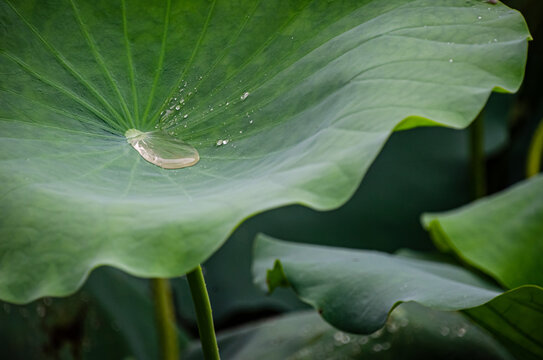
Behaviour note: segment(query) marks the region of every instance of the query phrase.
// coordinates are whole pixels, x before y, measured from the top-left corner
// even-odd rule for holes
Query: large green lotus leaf
[[[437,358],[454,359],[513,359],[501,345],[486,332],[472,323],[459,313],[434,311],[415,304],[404,304],[394,310],[384,328],[368,336],[342,332],[332,327],[321,319],[317,314],[304,312],[293,313],[219,334],[218,339],[222,357],[226,360],[274,360],[279,359],[298,360],[373,359],[371,360]],[[200,346],[197,344],[185,354],[187,360],[203,359]]]
[[[94,266],[111,265],[138,276],[179,276],[211,255],[239,222],[259,211],[297,202],[321,210],[338,207],[350,197],[393,129],[435,124],[458,128],[466,126],[482,107],[491,90],[515,91],[521,82],[529,34],[521,16],[507,7],[474,0],[376,0],[329,2],[301,1],[216,1],[210,2],[132,1],[1,1],[0,98],[0,174],[2,182],[0,264],[0,298],[21,303],[45,295],[64,295],[75,290]],[[131,127],[146,131],[158,128],[197,147],[201,160],[196,166],[179,170],[163,170],[143,160],[121,135]]]
[[[336,327],[345,331],[364,334],[371,333],[384,326],[390,311],[400,304],[406,302],[415,302],[433,309],[450,311],[454,310],[475,309],[474,317],[485,319],[480,313],[490,308],[497,313],[496,317],[513,321],[517,334],[531,334],[528,344],[522,335],[516,344],[539,356],[543,355],[543,332],[535,331],[543,322],[543,289],[537,286],[526,286],[517,288],[504,293],[468,271],[454,265],[408,256],[391,255],[379,252],[287,243],[261,235],[255,240],[255,261],[253,269],[255,282],[263,288],[271,291],[278,286],[290,286],[301,299],[317,309],[324,319]]]
[[[458,209],[444,213],[423,215],[423,223],[430,232],[437,246],[443,250],[452,252],[469,264],[487,273],[508,288],[529,284],[543,285],[543,276],[541,272],[543,265],[543,176],[538,176],[518,184],[511,188]]]

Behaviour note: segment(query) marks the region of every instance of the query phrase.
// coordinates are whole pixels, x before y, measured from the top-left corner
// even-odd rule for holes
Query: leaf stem
[[[543,118],[539,124],[533,136],[529,149],[526,168],[526,174],[528,178],[535,176],[540,172],[541,167],[541,163],[543,151]]]
[[[470,127],[470,148],[472,193],[474,198],[477,199],[486,196],[486,173],[485,164],[484,141],[484,121],[483,112],[481,112],[474,121]]]
[[[162,359],[167,360],[178,360],[180,355],[174,311],[171,289],[168,279],[156,278],[151,280],[151,285],[155,309],[159,338]]]
[[[192,297],[194,304],[197,320],[200,337],[205,360],[219,360],[220,358],[214,328],[211,307],[202,271],[201,266],[197,266],[196,268],[187,274],[187,278],[191,292]]]

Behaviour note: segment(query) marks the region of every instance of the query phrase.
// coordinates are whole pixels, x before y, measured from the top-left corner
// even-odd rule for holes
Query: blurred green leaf
[[[521,83],[529,34],[520,14],[500,4],[492,6],[477,0],[373,0],[338,2],[293,1],[131,2],[48,0],[4,1],[0,2],[1,25],[0,71],[2,75],[0,105],[0,178],[3,183],[0,236],[0,299],[21,303],[46,295],[65,295],[74,291],[94,267],[108,264],[138,276],[179,276],[210,256],[242,220],[264,210],[298,202],[320,210],[339,207],[353,194],[364,174],[392,131],[426,124],[465,128],[480,110],[492,90],[515,91]],[[143,161],[121,135],[131,126],[146,132],[157,127],[194,145],[200,153],[200,163],[189,169],[166,171]],[[229,144],[216,145],[221,138]]]
[[[434,311],[415,304],[404,304],[394,310],[384,328],[368,336],[362,336],[343,332],[335,329],[321,319],[317,314],[304,312],[290,314],[219,334],[219,345],[223,360],[273,360],[280,359],[289,360],[384,359],[401,359],[405,360],[434,359],[513,359],[510,355],[489,335],[459,313]],[[202,359],[200,347],[196,343],[186,355],[186,359],[192,360]]]

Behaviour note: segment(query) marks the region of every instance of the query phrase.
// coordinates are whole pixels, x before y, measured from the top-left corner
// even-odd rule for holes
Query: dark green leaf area
[[[384,328],[369,335],[357,335],[335,329],[321,319],[317,314],[303,312],[293,313],[219,334],[219,346],[224,360],[274,360],[278,359],[295,360],[342,360],[369,359],[374,360],[465,359],[514,359],[488,333],[472,323],[459,313],[434,311],[415,304],[404,304],[394,310]],[[186,355],[189,360],[203,359],[198,344],[194,344]]]
[[[384,325],[390,311],[401,302],[415,301],[426,306],[441,310],[456,310],[474,307],[484,304],[500,294],[499,290],[476,277],[469,272],[455,266],[376,252],[294,244],[280,241],[261,235],[256,239],[254,271],[255,282],[264,288],[273,291],[278,281],[266,282],[267,269],[272,268],[276,262],[280,262],[286,278],[282,283],[287,281],[300,298],[317,309],[329,323],[347,331],[367,334],[375,331]]]

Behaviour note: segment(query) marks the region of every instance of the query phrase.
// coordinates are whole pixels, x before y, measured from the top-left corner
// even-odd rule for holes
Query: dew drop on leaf
[[[144,159],[153,164],[165,169],[178,169],[195,165],[199,160],[199,155],[197,150],[192,146],[184,142],[179,139],[160,131],[144,132],[134,129],[126,130],[125,136],[130,144]]]

